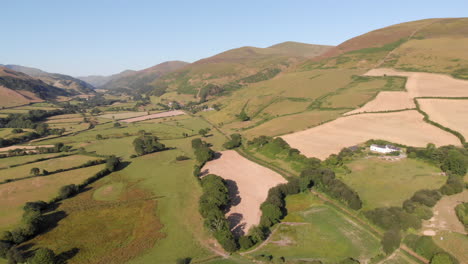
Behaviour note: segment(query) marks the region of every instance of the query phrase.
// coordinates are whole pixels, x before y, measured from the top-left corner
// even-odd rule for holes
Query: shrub
[[[237,134],[231,134],[230,138],[231,138],[230,140],[226,141],[223,145],[224,148],[229,149],[233,149],[239,147],[242,143],[242,139],[241,135],[236,133]]]
[[[434,255],[430,261],[430,264],[455,264],[455,263],[450,255],[446,253],[438,253]]]
[[[381,242],[384,252],[388,255],[395,251],[400,246],[401,238],[400,231],[397,229],[392,229],[385,232],[383,238]]]
[[[57,262],[55,253],[51,250],[47,248],[39,248],[34,252],[34,256],[32,258],[28,259],[28,263],[33,264],[54,264]]]
[[[78,188],[75,184],[69,184],[71,185],[66,185],[60,188],[59,193],[59,195],[58,195],[60,199],[65,199],[70,197],[74,195],[78,192],[79,189]]]
[[[178,156],[177,155],[176,160],[179,161],[189,160],[190,158],[186,156],[182,155]]]
[[[246,249],[251,248],[254,244],[252,240],[251,236],[241,236],[239,239],[239,244],[241,249]]]

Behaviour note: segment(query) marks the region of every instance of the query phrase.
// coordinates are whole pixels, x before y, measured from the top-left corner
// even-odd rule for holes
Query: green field
[[[14,179],[26,177],[31,176],[30,172],[31,168],[39,168],[42,173],[43,168],[44,169],[50,172],[61,169],[65,169],[81,165],[88,161],[95,160],[99,158],[89,156],[81,155],[72,155],[70,156],[64,157],[37,162],[24,165],[7,169],[0,170],[0,181],[3,181],[7,179]],[[7,161],[10,158],[6,158]]]
[[[4,230],[14,226],[20,221],[23,210],[22,208],[26,202],[41,200],[48,201],[57,196],[59,188],[68,184],[78,184],[103,169],[105,165],[98,165],[95,166],[79,169],[58,173],[43,177],[36,177],[12,182],[3,184],[0,185],[0,206],[2,209],[0,212],[0,231],[4,231]],[[9,170],[1,170],[2,173]]]
[[[440,233],[433,237],[434,242],[440,247],[451,254],[458,259],[460,263],[468,263],[468,251],[467,253],[468,245],[468,236],[458,233],[445,231]]]
[[[417,191],[423,189],[437,189],[445,183],[446,177],[442,175],[440,169],[434,166],[418,160],[412,159],[403,159],[399,161],[386,161],[375,157],[353,160],[346,164],[352,172],[348,174],[340,173],[336,175],[353,189],[357,191],[363,202],[363,209],[371,209],[379,207],[392,206],[401,206],[404,200],[408,199]]]
[[[376,255],[380,252],[380,240],[368,231],[331,207],[323,203],[308,192],[301,194],[288,196],[286,200],[286,206],[288,211],[288,215],[283,222],[292,222],[295,224],[281,224],[273,234],[269,243],[264,247],[249,255],[270,254],[277,257],[283,256],[287,259],[315,259],[320,260],[326,263],[334,263],[348,257],[352,257],[363,261],[368,260]]]

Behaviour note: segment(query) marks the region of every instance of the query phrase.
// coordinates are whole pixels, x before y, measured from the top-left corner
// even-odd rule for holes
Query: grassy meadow
[[[434,166],[418,160],[412,159],[402,159],[398,161],[388,161],[373,157],[368,158],[358,159],[346,164],[351,171],[349,174],[339,173],[336,175],[358,193],[362,200],[364,209],[371,209],[379,207],[392,206],[401,206],[404,200],[408,199],[417,191],[423,189],[434,189],[438,188],[444,184],[446,180],[446,176],[441,175],[440,169]]]
[[[303,193],[286,197],[286,207],[288,211],[288,216],[283,220],[288,223],[279,225],[277,230],[272,234],[272,238],[268,244],[250,255],[254,256],[261,254],[271,254],[278,257],[283,255],[287,260],[302,259],[315,259],[320,260],[326,263],[335,263],[348,257],[352,257],[360,260],[361,262],[369,259],[380,253],[380,241],[371,233],[365,229],[309,193]]]

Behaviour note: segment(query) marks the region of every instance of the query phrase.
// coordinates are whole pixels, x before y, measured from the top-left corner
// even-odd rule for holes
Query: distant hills
[[[0,65],[15,71],[24,73],[30,76],[40,80],[49,85],[71,91],[71,93],[81,93],[85,94],[90,93],[94,93],[94,87],[90,84],[86,82],[70,76],[62,74],[46,72],[36,68],[28,67],[17,65],[13,65]]]
[[[31,102],[39,102],[45,100],[55,99],[59,96],[69,96],[72,94],[67,90],[50,85],[39,79],[34,78],[24,73],[20,72],[1,66],[0,67],[0,107],[7,107],[17,105],[27,104]]]

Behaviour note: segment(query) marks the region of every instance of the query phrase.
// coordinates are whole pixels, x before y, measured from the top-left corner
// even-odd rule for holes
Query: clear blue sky
[[[100,0],[15,0],[2,2],[0,6],[0,19],[2,27],[0,34],[0,64],[18,64],[71,75],[112,74],[127,69],[142,69],[169,60],[182,60],[190,62],[230,49],[243,46],[265,47],[285,41],[296,41],[308,43],[336,45],[350,38],[378,28],[402,22],[435,17],[462,17],[468,15],[468,0],[440,0],[370,1],[358,0],[324,1],[306,0],[270,1],[218,0],[209,1],[199,0],[186,1]]]

